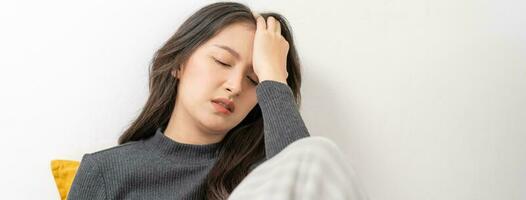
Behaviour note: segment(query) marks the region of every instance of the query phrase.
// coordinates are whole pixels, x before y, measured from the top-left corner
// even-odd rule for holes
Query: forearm
[[[258,103],[262,111],[264,123],[264,134],[266,154],[266,159],[269,159],[278,153],[291,143],[299,139],[310,136],[307,128],[304,123],[294,99],[294,95],[290,87],[286,84],[282,82],[271,80],[264,80],[266,81],[261,81],[257,88],[257,93]]]

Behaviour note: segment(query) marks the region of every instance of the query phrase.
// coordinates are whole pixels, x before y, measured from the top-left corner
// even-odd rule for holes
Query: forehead
[[[210,39],[213,40],[239,40],[239,37],[250,38],[254,39],[253,38],[255,33],[255,26],[247,23],[245,22],[238,22],[226,26],[219,31],[215,36]]]
[[[245,23],[235,23],[225,27],[213,37],[205,43],[206,48],[216,50],[228,52],[219,47],[220,46],[228,47],[237,52],[242,60],[251,61],[253,44],[255,33],[255,26]]]

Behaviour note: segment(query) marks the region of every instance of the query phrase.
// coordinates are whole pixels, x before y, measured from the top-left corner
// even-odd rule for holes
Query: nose
[[[232,96],[236,96],[240,93],[242,92],[243,88],[244,75],[241,73],[234,72],[234,69],[230,74],[228,78],[227,83],[226,89],[230,92]]]

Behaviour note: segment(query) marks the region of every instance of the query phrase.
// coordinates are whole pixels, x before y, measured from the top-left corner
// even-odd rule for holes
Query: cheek
[[[243,115],[245,116],[254,108],[257,103],[257,98],[256,94],[255,89],[253,90],[247,91],[249,92],[244,95],[246,95],[243,99]]]
[[[218,72],[217,71],[211,63],[206,60],[206,58],[201,58],[191,63],[193,64],[188,66],[192,69],[187,70],[191,73],[188,74],[193,77],[195,82],[203,83],[207,83],[209,79],[214,77],[214,74]]]
[[[194,115],[202,115],[199,114],[204,107],[206,103],[212,99],[211,92],[211,83],[207,82],[207,78],[202,78],[208,76],[208,72],[202,69],[208,67],[198,62],[189,62],[180,80],[178,87],[178,95],[180,95],[179,100],[181,100],[189,113],[191,113]]]
[[[196,85],[197,86],[202,87],[202,90],[205,90],[209,93],[205,95],[213,95],[213,88],[216,87],[220,87],[217,85],[221,82],[220,78],[225,76],[224,72],[221,68],[210,63],[203,59],[204,60],[200,62],[198,67],[196,67],[195,74],[194,76],[196,80],[194,81]]]
[[[214,98],[211,96],[213,91],[212,89],[214,85],[217,81],[218,73],[211,64],[207,62],[203,59],[191,63],[188,65],[188,69],[184,75],[185,81],[185,85],[187,85],[191,91],[187,91],[194,94],[193,98],[197,98],[195,100],[204,98]]]

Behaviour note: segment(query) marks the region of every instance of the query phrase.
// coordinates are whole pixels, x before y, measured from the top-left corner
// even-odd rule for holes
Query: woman
[[[291,143],[310,136],[299,112],[301,76],[300,65],[289,26],[281,15],[274,13],[263,13],[256,18],[247,6],[237,3],[218,2],[200,9],[186,20],[177,31],[155,54],[150,69],[149,97],[140,115],[120,137],[118,146],[84,155],[67,199],[227,199],[234,189],[255,167],[279,153]]]

